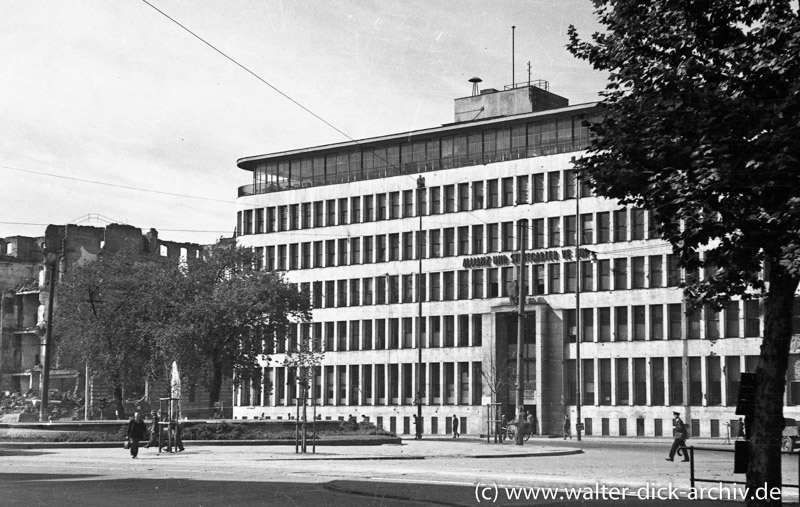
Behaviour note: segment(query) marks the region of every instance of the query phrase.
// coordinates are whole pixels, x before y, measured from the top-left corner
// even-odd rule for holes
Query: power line
[[[26,169],[10,166],[0,164],[0,168],[31,174],[63,179],[112,187],[124,189],[170,196],[224,203],[235,204],[235,201],[230,201],[224,200],[190,195],[186,194],[174,193],[124,185],[110,183],[62,175]]]
[[[223,52],[191,30],[146,0],[141,0],[146,4],[178,26],[202,42],[216,52],[257,79],[288,100],[305,111],[345,137],[350,140],[357,143],[357,141],[344,132],[285,93],[273,85],[245,66]]]

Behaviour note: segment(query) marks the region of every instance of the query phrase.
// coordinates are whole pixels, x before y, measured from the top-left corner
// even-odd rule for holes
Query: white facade
[[[589,136],[582,120],[596,111],[591,104],[458,123],[405,134],[241,159],[238,166],[254,173],[254,184],[240,189],[238,244],[255,249],[263,268],[284,271],[288,280],[311,295],[314,322],[299,325],[287,344],[279,344],[260,376],[235,393],[234,417],[284,419],[294,415],[294,387],[282,365],[282,351],[304,335],[319,341],[326,353],[311,394],[324,420],[364,416],[402,434],[414,433],[415,395],[421,391],[425,434],[448,434],[455,413],[465,434],[486,433],[489,403],[496,401],[510,420],[514,413],[515,387],[488,380],[514,378],[517,312],[509,296],[516,283],[520,220],[526,232],[525,281],[526,290],[525,405],[536,414],[537,432],[559,434],[565,412],[576,422],[576,231],[580,229],[581,413],[588,435],[671,435],[671,411],[679,410],[695,436],[723,436],[734,415],[739,372],[754,371],[763,329],[759,302],[737,302],[723,312],[686,316],[678,283],[684,274],[675,269],[669,246],[650,232],[648,213],[583,193],[579,201],[570,159],[584,155]],[[420,267],[423,276],[421,389],[417,385],[417,321],[420,310],[417,298]],[[423,230],[422,263],[417,256],[419,230]],[[417,191],[418,176],[424,177],[424,191]]]

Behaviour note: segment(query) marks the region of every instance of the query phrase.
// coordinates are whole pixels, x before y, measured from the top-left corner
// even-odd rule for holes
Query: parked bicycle
[[[517,424],[513,423],[509,423],[506,429],[507,438],[510,440],[515,440],[518,429]],[[522,425],[523,436],[523,440],[526,441],[531,437],[532,433],[531,429],[529,428],[528,424],[524,423]]]

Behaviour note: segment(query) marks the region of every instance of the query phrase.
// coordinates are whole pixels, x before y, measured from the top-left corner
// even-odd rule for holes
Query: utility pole
[[[53,311],[55,291],[55,281],[58,274],[58,254],[49,251],[46,255],[46,268],[49,272],[48,295],[48,302],[45,339],[43,351],[41,386],[40,422],[44,422],[48,420],[48,410],[49,382],[51,358],[52,331]]]
[[[577,170],[575,173],[576,193],[575,197],[576,201],[576,227],[575,250],[576,276],[575,301],[576,303],[576,358],[577,396],[576,403],[577,411],[575,424],[577,440],[581,441],[583,426],[581,414],[581,357],[580,353],[581,341],[581,308],[580,301],[581,281],[580,258],[579,254],[581,233],[580,212],[579,203],[581,195],[581,187]]]
[[[516,445],[523,445],[524,439],[525,420],[524,399],[523,351],[524,333],[524,313],[525,299],[524,282],[523,284],[525,261],[524,263],[525,249],[525,229],[523,220],[518,221],[518,238],[520,254],[518,266],[518,280],[517,297],[518,301],[517,336],[517,356],[516,360],[517,378],[517,391],[516,395],[517,415],[517,429],[515,437],[515,441]]]

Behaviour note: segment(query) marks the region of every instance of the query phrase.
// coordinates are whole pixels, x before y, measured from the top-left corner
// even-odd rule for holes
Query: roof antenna
[[[469,79],[469,82],[473,83],[472,94],[472,96],[476,96],[479,95],[479,89],[478,84],[483,81],[482,80],[482,79],[478,77],[474,77]]]
[[[512,25],[512,78],[511,89],[515,88],[515,26]]]

